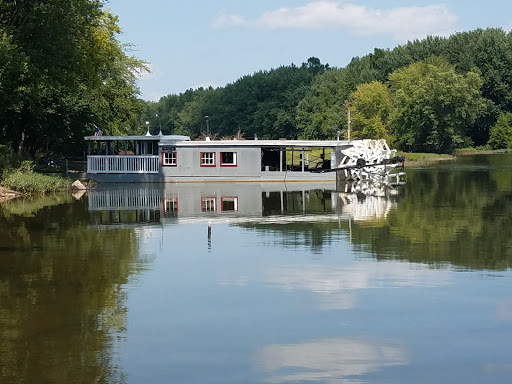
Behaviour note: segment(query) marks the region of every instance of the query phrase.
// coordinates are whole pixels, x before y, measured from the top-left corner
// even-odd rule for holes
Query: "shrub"
[[[32,193],[41,194],[69,189],[71,185],[71,180],[62,177],[48,176],[32,172],[22,172],[18,170],[5,175],[5,176],[1,183],[6,188],[23,193]]]
[[[492,149],[504,149],[512,147],[512,115],[510,112],[506,112],[500,114],[496,123],[490,130],[490,136],[488,144]]]

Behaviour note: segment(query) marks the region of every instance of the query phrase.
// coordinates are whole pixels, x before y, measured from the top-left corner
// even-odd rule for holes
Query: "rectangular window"
[[[200,165],[203,167],[214,167],[215,165],[215,152],[201,152],[201,161]]]
[[[221,211],[224,212],[234,212],[238,211],[238,197],[221,197]]]
[[[165,166],[177,166],[177,156],[176,152],[162,152],[162,165]]]
[[[201,211],[204,212],[216,212],[216,198],[214,197],[204,197],[202,198],[201,199]]]
[[[229,166],[236,167],[237,165],[237,153],[235,152],[221,152],[220,155],[220,166]]]

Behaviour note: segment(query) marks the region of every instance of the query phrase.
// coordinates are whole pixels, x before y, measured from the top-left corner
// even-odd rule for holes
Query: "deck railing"
[[[155,174],[159,173],[160,165],[160,161],[159,156],[153,155],[146,155],[142,156],[136,155],[115,155],[109,156],[105,155],[101,156],[88,156],[87,161],[87,172],[99,174],[135,174],[140,173]]]

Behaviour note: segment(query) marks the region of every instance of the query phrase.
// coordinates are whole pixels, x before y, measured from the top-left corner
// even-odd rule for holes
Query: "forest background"
[[[85,149],[84,136],[91,136],[97,126],[107,135],[144,134],[148,128],[153,133],[188,135],[195,140],[206,132],[206,115],[213,136],[220,138],[238,136],[266,139],[331,139],[347,137],[349,109],[351,117],[351,138],[383,138],[402,151],[448,153],[460,148],[476,147],[488,149],[512,148],[512,33],[499,29],[481,29],[458,33],[448,37],[430,37],[388,49],[376,49],[364,57],[354,57],[345,68],[332,67],[313,56],[298,65],[292,64],[248,74],[223,87],[190,89],[180,94],[170,94],[155,102],[140,100],[137,80],[139,75],[148,70],[145,62],[131,55],[131,47],[120,43],[117,37],[120,31],[117,17],[106,10],[101,0],[51,0],[43,2],[32,0],[0,0],[0,157],[15,153],[32,158],[81,155]]]

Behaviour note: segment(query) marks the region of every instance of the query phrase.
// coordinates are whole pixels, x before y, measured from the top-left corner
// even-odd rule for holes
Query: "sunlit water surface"
[[[82,196],[52,196],[0,204],[0,382],[11,383],[508,383],[512,382],[512,155],[480,155],[423,168],[407,169],[408,184],[392,190],[368,191],[312,189],[287,184],[286,189],[256,185],[162,186],[146,187],[102,186]]]

